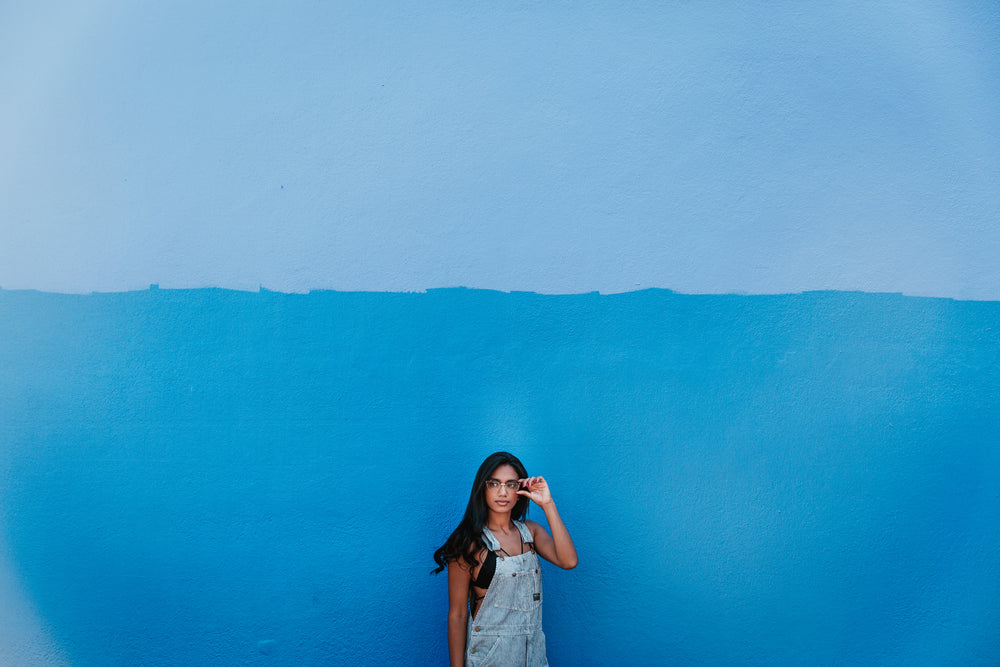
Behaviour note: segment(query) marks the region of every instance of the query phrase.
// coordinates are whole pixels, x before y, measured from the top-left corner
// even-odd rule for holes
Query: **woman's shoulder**
[[[481,565],[489,551],[488,549],[475,543],[473,543],[468,546],[467,552],[468,556],[472,557],[477,563]]]
[[[533,538],[538,535],[538,531],[544,531],[544,528],[538,522],[528,519],[524,519],[521,523],[529,530]]]
[[[448,558],[447,565],[457,565],[458,567],[471,573],[475,567],[469,561],[470,557],[480,565],[481,565],[487,553],[489,553],[487,549],[481,547],[475,543],[471,543],[462,555]]]

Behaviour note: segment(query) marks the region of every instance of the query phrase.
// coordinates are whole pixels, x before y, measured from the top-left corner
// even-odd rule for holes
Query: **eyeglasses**
[[[486,487],[491,490],[496,490],[502,485],[506,486],[508,490],[515,492],[521,489],[521,484],[518,480],[513,480],[505,482],[500,482],[499,480],[491,479],[486,481]]]

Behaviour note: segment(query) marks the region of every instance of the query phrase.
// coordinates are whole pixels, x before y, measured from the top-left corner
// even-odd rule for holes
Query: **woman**
[[[513,454],[498,452],[488,457],[478,469],[463,519],[445,543],[434,555],[438,573],[447,567],[449,594],[448,634],[449,655],[451,667],[498,665],[547,666],[544,635],[541,628],[542,585],[538,555],[566,570],[576,567],[578,560],[574,545],[559,515],[544,477],[529,477],[522,463]],[[524,521],[529,499],[543,509],[552,534],[534,521]]]

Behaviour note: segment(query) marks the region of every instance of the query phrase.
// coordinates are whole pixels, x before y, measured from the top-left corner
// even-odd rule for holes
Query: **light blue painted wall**
[[[445,664],[445,578],[429,576],[432,552],[458,521],[477,463],[494,449],[510,449],[551,482],[582,559],[573,572],[547,568],[545,621],[552,665],[624,664],[773,665],[993,665],[1000,662],[1000,449],[1000,304],[827,291],[783,296],[684,296],[665,291],[560,296],[463,290],[408,294],[320,292],[302,295],[211,289],[72,296],[0,290],[0,553],[12,573],[0,580],[8,601],[31,613],[0,631],[0,658],[31,659],[31,664]]]
[[[453,286],[560,293],[666,288],[686,293],[783,293],[822,288],[1000,300],[1000,40],[1000,6],[993,0],[888,0],[880,2],[504,2],[168,2],[37,0],[0,3],[0,287],[64,292],[119,291],[149,286],[410,291]]]

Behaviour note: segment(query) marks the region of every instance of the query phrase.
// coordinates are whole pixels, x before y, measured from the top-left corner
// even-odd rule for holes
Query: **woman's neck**
[[[505,533],[509,532],[512,523],[510,512],[502,513],[498,513],[491,511],[485,525],[493,532],[501,532]]]

